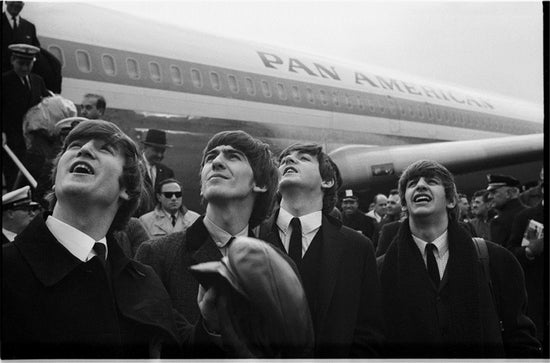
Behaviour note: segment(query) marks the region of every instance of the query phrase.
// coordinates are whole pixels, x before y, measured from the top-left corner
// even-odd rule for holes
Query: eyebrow
[[[225,155],[232,155],[237,154],[242,156],[246,158],[246,155],[241,151],[237,149],[233,148],[220,148],[216,147],[205,154],[205,158],[206,158],[213,155],[220,155],[218,154],[222,153]]]

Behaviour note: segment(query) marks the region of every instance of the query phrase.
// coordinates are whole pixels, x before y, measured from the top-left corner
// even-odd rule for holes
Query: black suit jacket
[[[40,45],[34,24],[21,17],[19,19],[18,28],[16,32],[12,29],[10,20],[8,20],[8,15],[4,11],[2,14],[2,73],[3,73],[11,69],[11,65],[10,61],[11,53],[8,48],[8,45],[20,43],[29,44],[40,48]]]
[[[85,263],[75,257],[58,242],[45,225],[45,215],[38,215],[13,243],[3,246],[2,279],[2,359],[87,358],[148,358],[149,342],[157,336],[175,344],[178,338],[170,299],[160,280],[151,268],[127,258],[114,240],[108,236],[108,261],[111,273],[109,278],[99,260],[95,258]],[[126,324],[118,324],[123,320]]]
[[[25,149],[25,145],[23,137],[22,124],[25,113],[33,106],[39,103],[43,97],[49,96],[43,80],[40,76],[31,73],[29,76],[31,87],[30,91],[22,82],[18,75],[12,70],[2,74],[2,131],[6,133],[7,139],[7,143],[18,156],[23,156]]]
[[[383,336],[383,326],[380,301],[380,288],[373,248],[368,238],[344,226],[334,218],[324,215],[321,230],[323,241],[321,268],[318,284],[320,288],[320,295],[317,312],[312,315],[316,327],[315,336],[315,357],[325,358],[330,357],[346,358],[351,357],[375,357],[379,355]],[[276,223],[278,211],[260,227],[260,238],[276,246],[286,253],[280,239]]]

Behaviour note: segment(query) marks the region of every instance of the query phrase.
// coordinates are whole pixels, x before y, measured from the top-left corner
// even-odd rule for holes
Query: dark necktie
[[[17,18],[14,16],[12,16],[13,24],[13,31],[16,31],[18,27],[17,24]]]
[[[175,226],[176,222],[176,215],[172,214],[171,217],[171,222],[173,227]]]
[[[440,278],[438,266],[435,257],[434,252],[437,251],[437,247],[432,243],[428,243],[426,247],[427,261],[427,267],[430,277],[434,283],[437,288],[439,287]]]
[[[295,217],[291,220],[290,225],[292,228],[292,233],[290,238],[289,249],[289,255],[294,261],[297,265],[301,261],[302,255],[302,239],[301,226],[300,219]]]
[[[22,78],[23,82],[27,89],[28,90],[30,91],[31,89],[29,82],[26,76]]]
[[[93,249],[96,253],[97,257],[104,266],[106,262],[106,246],[102,243],[96,242],[93,247]]]

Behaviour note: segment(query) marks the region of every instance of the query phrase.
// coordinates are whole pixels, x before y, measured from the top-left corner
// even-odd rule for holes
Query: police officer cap
[[[342,201],[349,200],[353,200],[357,201],[358,199],[357,195],[350,189],[346,189],[343,196],[342,197]]]
[[[487,190],[494,190],[504,186],[508,187],[512,187],[521,188],[521,184],[518,180],[513,177],[506,175],[492,174],[488,174],[487,177],[488,181],[488,185]]]
[[[2,197],[2,206],[3,210],[5,210],[21,206],[27,205],[34,206],[38,205],[38,203],[31,201],[31,195],[30,186],[25,186],[5,194]]]
[[[11,51],[13,56],[24,59],[35,59],[36,55],[40,52],[40,48],[27,44],[13,44],[8,46],[8,47]]]

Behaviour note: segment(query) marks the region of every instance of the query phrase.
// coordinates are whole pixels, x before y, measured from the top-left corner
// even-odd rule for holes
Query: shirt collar
[[[5,237],[12,243],[17,235],[17,234],[4,228],[2,228],[2,231]]]
[[[322,223],[322,211],[316,211],[299,217],[303,234],[307,234],[314,230],[319,228]],[[283,208],[280,208],[277,220],[277,224],[278,228],[286,234],[289,227],[291,220],[295,217]]]
[[[224,230],[220,227],[215,224],[212,220],[205,216],[203,222],[206,228],[212,239],[219,248],[223,248],[229,241],[232,237],[243,236],[248,236],[248,232],[249,228],[248,223],[244,229],[239,232],[235,235],[233,235]]]
[[[431,242],[437,247],[437,252],[439,256],[443,256],[447,252],[448,248],[448,230],[445,230],[441,235]],[[425,254],[425,248],[429,242],[427,242],[413,235],[412,236],[414,241],[424,257]]]
[[[103,243],[106,248],[106,257],[108,252],[106,237],[104,237],[98,241],[96,241],[88,235],[50,215],[46,220],[46,225],[52,234],[70,253],[83,262],[89,260],[89,256],[93,249],[93,247],[96,242]]]

